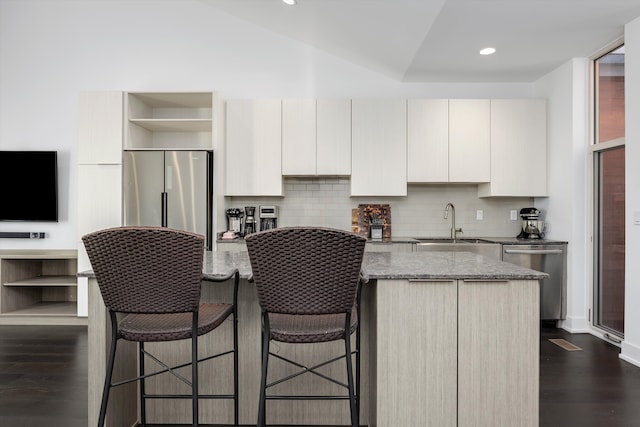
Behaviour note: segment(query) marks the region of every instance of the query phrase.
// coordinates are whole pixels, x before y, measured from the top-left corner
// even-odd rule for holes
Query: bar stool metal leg
[[[145,361],[144,342],[138,342],[139,364],[139,375],[141,378],[139,382],[140,408],[140,412],[141,426],[144,427],[146,426],[146,392],[144,374],[145,376]]]
[[[358,419],[357,412],[360,408],[357,408],[356,399],[354,388],[354,383],[352,362],[351,349],[351,337],[347,332],[344,340],[345,344],[345,354],[347,373],[347,379],[349,398],[351,421],[352,427],[358,427]],[[348,331],[350,326],[350,315],[347,313],[346,318],[345,331]]]
[[[234,427],[239,427],[239,393],[238,378],[239,366],[238,343],[238,324],[237,307],[237,303],[235,303],[233,317],[234,315],[233,330],[234,353],[233,357],[234,369]],[[240,274],[236,273],[236,290],[237,288],[237,284],[239,280],[239,275]]]
[[[270,333],[268,315],[264,312],[263,317],[262,346],[262,367],[261,378],[260,395],[257,427],[266,427],[266,394],[267,374],[269,355],[269,346],[270,338],[269,340]]]
[[[192,332],[191,340],[192,344],[192,409],[193,427],[198,427],[199,414],[198,395],[198,336],[197,332],[198,322],[198,315],[197,311],[193,313]]]
[[[98,427],[104,426],[106,415],[107,407],[111,385],[113,371],[117,344],[117,321],[114,313],[110,312],[111,323],[112,327],[111,340],[109,353],[102,398],[98,423]]]

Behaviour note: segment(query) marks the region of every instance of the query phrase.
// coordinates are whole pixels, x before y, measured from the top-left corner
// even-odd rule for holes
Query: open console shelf
[[[7,251],[0,251],[0,324],[38,324],[47,325],[86,324],[86,318],[77,317],[77,250],[23,250]]]

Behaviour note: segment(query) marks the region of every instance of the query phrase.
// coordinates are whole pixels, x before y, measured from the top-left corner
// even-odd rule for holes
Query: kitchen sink
[[[457,239],[445,238],[416,238],[416,250],[420,252],[427,251],[471,252],[501,260],[501,244],[478,238],[461,238]]]
[[[461,239],[439,238],[416,238],[417,241],[418,239],[418,244],[451,244],[470,243],[465,241],[465,239]]]
[[[457,240],[462,240],[466,242],[475,244],[484,243],[488,243],[493,244],[496,242],[492,242],[492,241],[479,238],[474,238],[472,239],[459,239]]]
[[[473,244],[486,243],[495,243],[488,240],[483,239],[479,238],[460,238],[456,239],[446,238],[414,238],[421,244],[462,244],[469,243]]]

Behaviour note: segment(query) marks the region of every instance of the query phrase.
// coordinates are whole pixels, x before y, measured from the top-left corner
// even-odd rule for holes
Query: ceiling
[[[296,6],[287,6],[280,0],[198,0],[203,3],[264,28],[402,82],[532,82],[574,57],[588,57],[624,34],[624,24],[640,16],[640,0],[299,0]],[[479,50],[488,46],[496,47],[497,52],[489,56],[478,55]]]

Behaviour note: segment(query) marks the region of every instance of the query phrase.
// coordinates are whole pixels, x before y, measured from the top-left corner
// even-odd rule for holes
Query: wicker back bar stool
[[[257,426],[262,427],[266,425],[266,400],[349,400],[351,426],[356,427],[359,421],[360,371],[360,337],[359,316],[360,284],[367,278],[362,272],[362,263],[366,239],[350,232],[321,227],[284,227],[252,234],[245,238],[252,271],[262,315],[262,365],[260,395]],[[270,352],[270,341],[290,343],[323,343],[337,340],[344,340],[344,354],[310,367]],[[348,393],[341,395],[287,395],[271,393],[267,389],[306,373],[310,373],[344,387]],[[270,356],[299,367],[299,372],[267,382]],[[345,358],[347,375],[346,384],[319,372],[318,368]],[[351,348],[351,335],[356,332],[355,350]],[[352,359],[355,355],[355,379]]]
[[[106,229],[87,234],[82,239],[111,321],[111,339],[98,425],[102,427],[105,421],[110,389],[139,380],[140,404],[140,425],[146,426],[146,399],[192,399],[192,426],[198,426],[198,399],[230,399],[234,401],[234,425],[238,427],[238,367],[237,298],[239,275],[237,270],[209,281],[223,282],[234,278],[233,303],[204,303],[200,302],[204,248],[204,236],[184,231],[160,227],[126,226]],[[233,354],[233,394],[201,395],[198,391],[198,363],[216,358]],[[198,359],[198,337],[217,329],[229,316],[233,317],[233,349]],[[144,349],[144,343],[174,341],[191,339],[191,361],[177,366],[170,367]],[[117,343],[121,339],[138,343],[139,357],[138,376],[114,383],[112,379]],[[163,373],[169,373],[191,387],[191,394],[147,394],[145,387],[145,379]],[[145,358],[151,358],[164,368],[150,373],[145,373]],[[191,366],[191,378],[184,377],[177,369]]]

